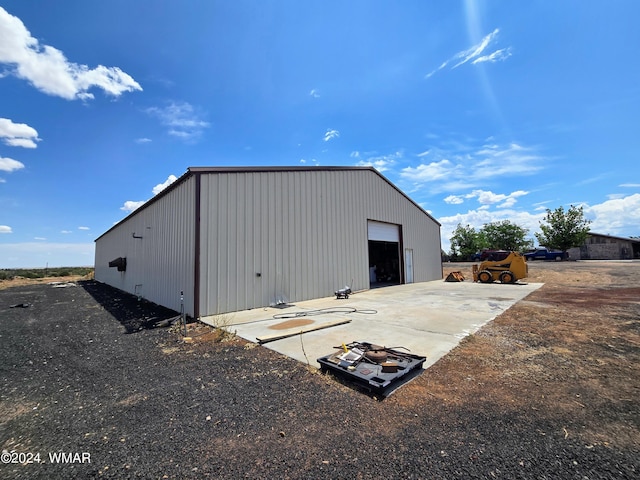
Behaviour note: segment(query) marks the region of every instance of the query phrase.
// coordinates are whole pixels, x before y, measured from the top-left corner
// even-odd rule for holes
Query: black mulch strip
[[[508,413],[480,402],[470,402],[464,408],[432,399],[415,407],[401,405],[392,398],[403,394],[401,388],[386,401],[379,401],[324,376],[310,372],[304,365],[262,347],[248,348],[240,342],[212,344],[184,344],[176,333],[154,326],[177,314],[93,282],[83,282],[76,287],[56,288],[46,285],[15,287],[0,292],[0,448],[39,457],[40,463],[0,463],[0,479],[138,478],[363,479],[375,478],[466,479],[611,479],[638,478],[640,460],[637,452],[600,445],[588,446],[565,435],[534,412]],[[50,463],[49,453],[78,453],[72,459],[83,463]]]

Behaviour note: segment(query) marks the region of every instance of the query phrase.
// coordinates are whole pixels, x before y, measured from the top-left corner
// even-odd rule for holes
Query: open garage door
[[[400,225],[368,220],[368,244],[369,256],[370,288],[374,288],[383,286],[400,284],[402,280],[400,254],[401,250]]]

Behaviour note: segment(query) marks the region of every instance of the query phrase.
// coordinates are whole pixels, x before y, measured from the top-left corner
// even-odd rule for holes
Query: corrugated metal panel
[[[191,177],[174,189],[136,214],[129,217],[115,228],[110,230],[96,240],[95,267],[95,280],[106,283],[122,290],[175,310],[180,311],[180,290],[185,292],[185,312],[193,316],[194,267],[195,255],[194,249],[195,219],[195,177]],[[118,257],[127,257],[126,271],[118,272],[116,268],[108,267],[108,262]]]
[[[257,307],[282,302],[291,302],[331,295],[335,289],[349,282],[354,290],[365,289],[369,286],[368,244],[368,219],[401,225],[403,247],[413,249],[414,282],[441,279],[440,242],[439,225],[383,178],[370,170],[267,170],[234,172],[202,172],[201,280],[201,316]]]

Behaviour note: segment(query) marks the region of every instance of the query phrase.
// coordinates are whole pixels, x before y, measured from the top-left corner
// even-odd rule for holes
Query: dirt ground
[[[10,280],[0,280],[0,290],[15,287],[29,285],[36,285],[54,283],[62,283],[75,282],[93,279],[93,273],[85,276],[73,275],[61,277],[46,277],[34,279],[31,279],[19,276]]]
[[[56,288],[43,283],[0,290],[0,448],[8,453],[42,453],[44,462],[37,464],[0,463],[0,478],[418,478],[634,479],[640,477],[640,262],[530,262],[527,280],[546,284],[469,337],[429,369],[382,401],[274,352],[239,339],[220,338],[220,332],[196,324],[188,326],[192,341],[186,344],[176,328],[153,328],[175,315],[91,281],[79,282],[78,287]],[[91,463],[53,464],[46,453],[59,451],[91,453]],[[457,270],[471,278],[471,264],[444,264],[444,275]],[[513,285],[494,284],[496,295]],[[8,308],[24,302],[28,307]]]
[[[525,281],[545,283],[544,287],[517,304],[474,335],[469,337],[429,373],[434,376],[427,386],[432,394],[458,402],[458,385],[464,385],[463,398],[489,398],[506,408],[510,405],[545,412],[548,418],[557,417],[557,427],[566,437],[575,436],[588,445],[615,445],[620,448],[640,446],[639,416],[640,390],[640,262],[529,262],[529,277]],[[466,264],[445,265],[445,271],[464,271]],[[452,368],[462,360],[465,366],[464,371]],[[447,379],[437,383],[437,378]]]

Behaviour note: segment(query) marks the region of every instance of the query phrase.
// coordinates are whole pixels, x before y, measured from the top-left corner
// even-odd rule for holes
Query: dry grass
[[[532,412],[556,424],[563,435],[576,436],[588,445],[615,445],[624,448],[640,446],[640,432],[637,426],[640,391],[640,263],[545,263],[539,262],[529,266],[530,275],[527,281],[544,282],[544,286],[508,310],[478,332],[464,340],[460,345],[410,385],[397,401],[404,404],[439,401],[452,405],[482,408],[497,408],[505,412]],[[445,265],[445,277],[451,271],[464,270],[464,264]]]

